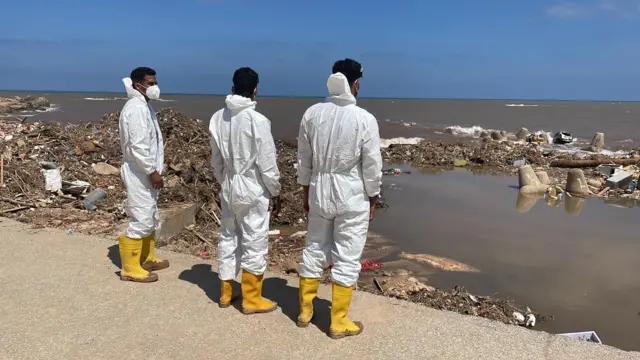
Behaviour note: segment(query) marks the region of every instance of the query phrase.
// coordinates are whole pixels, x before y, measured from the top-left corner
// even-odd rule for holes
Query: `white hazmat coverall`
[[[304,278],[320,278],[324,267],[333,262],[332,278],[335,283],[349,288],[357,282],[361,268],[361,256],[366,241],[369,223],[369,198],[379,196],[382,179],[382,164],[378,124],[374,116],[356,105],[356,99],[351,93],[347,79],[343,74],[337,73],[330,76],[327,83],[330,95],[325,102],[314,105],[306,111],[301,122],[298,140],[298,182],[304,186],[309,186],[309,218],[307,240],[303,255],[300,276]]]
[[[267,265],[269,218],[269,199],[279,195],[281,187],[279,182],[280,174],[277,166],[275,144],[271,133],[270,120],[255,110],[256,102],[238,95],[228,95],[225,101],[227,105],[212,116],[210,123],[212,157],[211,162],[216,179],[221,185],[220,197],[222,217],[218,248],[219,266],[219,276],[221,280],[232,280],[237,277],[241,268],[254,275],[260,275],[265,272]]]
[[[162,174],[164,166],[164,160],[163,139],[155,112],[142,94],[133,88],[131,79],[125,77],[123,81],[129,99],[122,109],[119,121],[119,130],[123,160],[121,168],[121,177],[127,191],[125,210],[130,219],[126,235],[130,239],[139,239],[147,237],[158,228],[160,224],[157,207],[158,191],[151,185],[150,176],[155,171]]]

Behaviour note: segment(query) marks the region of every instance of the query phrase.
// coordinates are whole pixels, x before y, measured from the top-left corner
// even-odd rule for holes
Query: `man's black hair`
[[[334,74],[339,72],[343,74],[347,79],[350,86],[357,80],[363,76],[362,69],[362,65],[358,62],[349,58],[344,59],[336,61],[333,66],[332,73]]]
[[[253,98],[254,94],[254,90],[258,87],[259,79],[258,73],[249,67],[243,67],[236,70],[233,76],[233,84],[236,96],[237,95],[249,98]]]
[[[132,71],[130,77],[133,83],[142,83],[144,80],[145,76],[155,76],[157,72],[153,69],[148,67],[138,67]]]

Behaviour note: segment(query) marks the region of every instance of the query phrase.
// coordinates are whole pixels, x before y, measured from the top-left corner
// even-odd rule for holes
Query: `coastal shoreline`
[[[62,126],[55,124],[8,122],[16,130],[11,139],[0,144],[0,153],[3,159],[4,187],[0,189],[0,211],[3,216],[10,217],[37,227],[55,227],[74,232],[97,234],[114,234],[125,221],[122,206],[125,195],[118,174],[96,170],[96,164],[107,164],[99,168],[117,169],[121,158],[117,129],[118,113],[106,115],[100,123],[81,125]],[[207,161],[209,154],[207,129],[197,120],[191,119],[172,109],[162,109],[158,115],[166,141],[167,187],[161,194],[160,206],[185,203],[196,203],[198,207],[194,226],[177,234],[165,246],[170,250],[210,258],[216,253],[217,225],[216,220],[219,216],[218,186],[214,180]],[[424,141],[413,145],[394,144],[382,150],[386,162],[405,162],[417,166],[448,169],[459,168],[513,175],[518,168],[513,161],[523,159],[549,172],[550,177],[560,182],[566,170],[554,170],[548,166],[554,157],[548,153],[538,152],[532,155],[530,145],[513,141],[493,142],[470,141],[455,143]],[[461,312],[496,319],[508,323],[517,323],[512,312],[528,313],[505,299],[479,298],[458,288],[451,291],[443,291],[430,287],[405,272],[374,272],[372,276],[363,276],[369,282],[359,284],[362,290],[416,301],[441,309],[453,299]],[[283,214],[271,224],[277,227],[305,230],[306,220],[302,207],[301,192],[295,177],[296,148],[278,140],[278,164],[281,171],[283,190]],[[52,193],[44,189],[45,179],[41,172],[41,161],[53,162],[59,166],[63,180],[70,183],[81,181],[88,183],[87,191],[99,188],[106,191],[108,198],[97,204],[98,211],[87,211],[82,200],[86,194]],[[271,240],[271,267],[286,273],[296,272],[292,259],[299,258],[305,237],[292,238],[286,235]],[[499,312],[482,312],[483,305],[494,308],[498,303]],[[398,277],[404,281],[393,283]],[[540,322],[545,316],[538,316]]]

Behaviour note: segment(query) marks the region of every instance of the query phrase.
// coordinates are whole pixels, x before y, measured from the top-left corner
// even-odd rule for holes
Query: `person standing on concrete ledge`
[[[125,210],[130,219],[126,234],[119,237],[119,251],[122,263],[121,280],[140,282],[152,282],[158,280],[158,276],[151,271],[161,270],[169,267],[169,261],[158,259],[155,255],[155,234],[159,224],[159,216],[157,206],[158,192],[163,186],[162,176],[164,164],[163,139],[155,112],[149,102],[159,98],[160,92],[155,71],[147,67],[140,67],[133,70],[130,77],[122,79],[129,99],[121,111],[119,122],[119,130],[123,159],[121,175],[127,194]]]
[[[276,148],[271,132],[270,120],[255,110],[259,79],[258,74],[250,68],[244,67],[237,70],[233,76],[232,95],[228,95],[225,100],[226,106],[213,115],[210,122],[211,144],[212,153],[211,162],[215,178],[221,186],[220,198],[222,219],[218,247],[219,275],[221,286],[220,307],[226,308],[237,298],[232,292],[232,283],[242,269],[241,291],[242,295],[242,310],[244,314],[265,313],[277,310],[277,304],[262,297],[262,289],[267,263],[269,221],[270,215],[276,217],[280,210],[280,175],[276,160]],[[269,209],[270,197],[273,202],[271,215]]]
[[[332,264],[333,293],[332,298],[330,336],[335,339],[361,334],[364,325],[347,319],[347,314],[351,301],[353,286],[358,280],[361,267],[360,261],[367,236],[369,223],[373,218],[382,180],[382,162],[378,124],[374,116],[355,104],[360,87],[360,80],[363,74],[361,64],[351,59],[336,61],[327,83],[329,97],[322,103],[314,105],[305,112],[301,121],[298,139],[298,182],[304,187],[304,208],[309,213],[307,238],[300,270],[299,298],[300,312],[297,322],[298,327],[307,327],[314,315],[312,300],[316,297],[323,270],[327,265]]]

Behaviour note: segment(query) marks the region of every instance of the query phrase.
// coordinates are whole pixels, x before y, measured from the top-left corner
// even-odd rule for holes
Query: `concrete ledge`
[[[220,287],[214,262],[158,249],[159,256],[171,260],[171,268],[158,272],[160,280],[149,285],[120,281],[113,261],[118,255],[114,240],[49,229],[34,230],[23,224],[1,218],[0,289],[0,359],[14,360],[129,359],[297,359],[314,360],[351,359],[483,359],[500,360],[537,359],[580,360],[603,359],[609,360],[640,359],[640,353],[623,351],[607,346],[585,342],[475,317],[440,311],[414,304],[361,292],[355,293],[349,314],[352,319],[362,321],[366,327],[363,334],[352,339],[332,340],[327,337],[331,293],[329,286],[322,286],[315,304],[316,320],[306,329],[296,328],[295,321],[298,310],[298,279],[268,272],[264,285],[264,295],[278,302],[280,309],[270,314],[246,316],[234,308],[220,309],[216,303]]]
[[[169,239],[179,233],[188,226],[189,226],[195,223],[195,218],[198,208],[196,203],[186,203],[184,204],[179,204],[168,207],[164,207],[159,209],[161,224],[159,229],[156,234],[156,239],[157,245],[163,245],[167,243]]]

